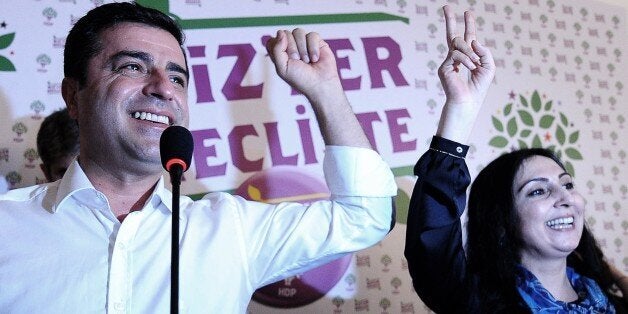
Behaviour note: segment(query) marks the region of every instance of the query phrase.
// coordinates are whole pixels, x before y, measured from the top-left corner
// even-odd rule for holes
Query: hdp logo
[[[565,114],[554,109],[552,100],[543,103],[540,94],[535,90],[529,100],[522,95],[519,95],[519,103],[508,103],[500,114],[492,116],[493,127],[500,133],[489,140],[489,146],[513,150],[519,148],[546,148],[552,150],[563,161],[568,172],[575,175],[572,161],[584,159],[576,146],[579,136],[579,130],[573,130],[573,123],[570,122]]]
[[[234,193],[249,200],[273,204],[284,202],[296,202],[304,204],[309,204],[315,201],[329,199],[330,193],[325,183],[319,179],[311,176],[295,167],[282,166],[271,168],[258,172],[243,182]],[[292,277],[259,288],[253,295],[253,300],[265,305],[277,308],[294,308],[307,305],[321,298],[326,294],[342,279],[352,260],[352,254],[348,254],[341,258]],[[289,206],[282,210],[291,210]]]
[[[10,34],[1,35],[0,38],[0,49],[4,49],[10,46],[13,41],[15,37],[15,33],[8,33]],[[16,71],[15,67],[11,61],[7,58],[1,55],[0,56],[0,71]]]

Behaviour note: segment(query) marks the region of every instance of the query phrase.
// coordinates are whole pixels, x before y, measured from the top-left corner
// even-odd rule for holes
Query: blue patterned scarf
[[[533,274],[522,266],[519,266],[519,270],[517,278],[517,289],[522,298],[533,313],[607,313],[612,314],[616,313],[615,309],[601,289],[595,281],[589,278],[580,275],[571,268],[567,267],[567,276],[572,286],[578,295],[578,300],[571,302],[564,302],[556,299],[547,291]]]

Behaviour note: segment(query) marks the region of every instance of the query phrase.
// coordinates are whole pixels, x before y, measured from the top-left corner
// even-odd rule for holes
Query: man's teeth
[[[559,218],[548,221],[546,223],[547,226],[553,229],[559,229],[572,228],[573,226],[574,218],[572,217],[567,217],[565,218]]]
[[[167,116],[163,116],[151,113],[143,112],[136,112],[132,115],[135,119],[144,120],[148,120],[153,122],[160,123],[168,125],[170,125],[170,122],[168,117]]]

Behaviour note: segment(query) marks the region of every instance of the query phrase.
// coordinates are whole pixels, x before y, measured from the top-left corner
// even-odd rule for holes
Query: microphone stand
[[[180,187],[183,170],[181,164],[173,164],[170,174],[172,186],[172,228],[171,251],[171,291],[170,314],[178,314],[179,271],[179,211]]]

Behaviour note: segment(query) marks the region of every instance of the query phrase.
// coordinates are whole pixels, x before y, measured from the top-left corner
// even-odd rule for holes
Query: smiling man
[[[57,182],[11,191],[0,199],[0,310],[14,313],[165,313],[169,311],[170,282],[171,194],[164,186],[159,150],[159,138],[168,125],[188,125],[188,74],[181,30],[169,17],[157,11],[129,3],[114,3],[95,8],[76,23],[67,38],[64,55],[65,71],[62,93],[70,114],[79,124],[80,154],[63,177]],[[266,204],[252,202],[224,193],[212,193],[196,203],[185,197],[181,198],[180,239],[180,311],[191,313],[244,313],[253,292],[259,287],[328,262],[345,254],[371,246],[381,240],[391,228],[392,198],[396,193],[393,175],[387,165],[370,146],[343,93],[332,51],[318,34],[296,29],[292,32],[280,31],[268,41],[268,52],[279,76],[307,97],[315,111],[326,146],[324,169],[332,198],[306,205],[295,203]]]

